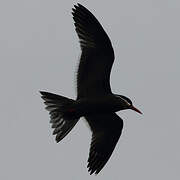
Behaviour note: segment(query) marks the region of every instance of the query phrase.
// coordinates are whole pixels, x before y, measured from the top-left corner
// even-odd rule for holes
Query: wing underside
[[[112,66],[114,59],[114,52],[109,38],[104,30],[101,25],[92,13],[83,6],[79,4],[77,6],[75,5],[72,12],[76,31],[79,38],[80,44],[82,51],[77,76],[77,84],[78,98],[97,95],[105,93],[110,93],[111,91],[109,80],[110,78],[110,74]]]
[[[99,114],[85,117],[89,124],[93,134],[92,135],[90,150],[88,161],[88,170],[92,175],[93,173],[97,174],[100,172],[105,165],[109,159],[114,149],[121,134],[123,126],[123,122],[122,120],[117,114],[113,113],[106,113],[102,114]]]

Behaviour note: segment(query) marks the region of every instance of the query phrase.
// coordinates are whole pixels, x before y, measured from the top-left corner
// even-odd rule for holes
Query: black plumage
[[[114,52],[109,38],[106,33],[103,29],[101,25],[92,13],[83,6],[78,4],[72,12],[75,23],[74,23],[76,31],[80,40],[80,44],[81,46],[82,52],[79,65],[77,80],[77,86],[78,98],[86,97],[90,97],[99,94],[104,94],[111,93],[110,82],[109,83],[110,78],[110,74],[113,62],[114,62]]]
[[[112,65],[114,61],[114,51],[110,40],[100,23],[90,11],[80,4],[76,4],[72,10],[72,13],[74,21],[75,29],[79,38],[81,48],[82,52],[77,75],[77,99],[73,100],[65,97],[50,93],[41,91],[41,95],[45,102],[46,108],[49,111],[54,135],[56,135],[56,141],[58,142],[64,138],[71,130],[82,116],[86,119],[92,132],[92,137],[88,162],[88,169],[91,175],[92,173],[98,174],[108,161],[116,145],[122,132],[123,126],[123,121],[115,112],[126,109],[132,109],[139,113],[142,113],[132,105],[132,101],[128,98],[122,95],[113,94],[110,85],[110,76]]]

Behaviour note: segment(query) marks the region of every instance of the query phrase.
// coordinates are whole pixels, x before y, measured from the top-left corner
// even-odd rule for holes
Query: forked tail
[[[71,99],[58,95],[47,92],[40,91],[42,99],[43,99],[46,106],[46,108],[49,112],[50,116],[50,123],[52,123],[52,128],[54,128],[53,135],[56,135],[56,142],[58,142],[60,141],[68,134],[78,121],[79,119],[73,112],[75,105],[75,101]]]

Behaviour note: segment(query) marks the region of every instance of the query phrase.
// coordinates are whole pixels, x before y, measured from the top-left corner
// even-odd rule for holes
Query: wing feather
[[[92,175],[93,173],[97,174],[100,172],[107,162],[111,156],[112,153],[117,143],[122,131],[123,126],[123,122],[122,120],[117,114],[113,113],[104,113],[106,114],[102,114],[87,116],[85,117],[89,124],[91,128],[93,134],[92,135],[90,150],[88,161],[88,170]]]
[[[77,86],[78,98],[86,97],[95,95],[111,93],[110,83],[109,82],[111,69],[114,59],[114,52],[112,47],[111,42],[108,36],[101,25],[92,13],[82,5],[78,4],[79,5],[75,5],[72,11],[74,21],[75,29],[79,38],[80,45],[82,50],[77,76]]]

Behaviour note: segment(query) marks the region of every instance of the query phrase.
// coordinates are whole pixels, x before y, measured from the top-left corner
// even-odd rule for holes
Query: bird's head
[[[131,109],[141,114],[143,113],[135,107],[133,106],[132,101],[128,98],[122,95],[116,95],[116,96],[120,101],[122,109],[122,110],[125,109]]]

